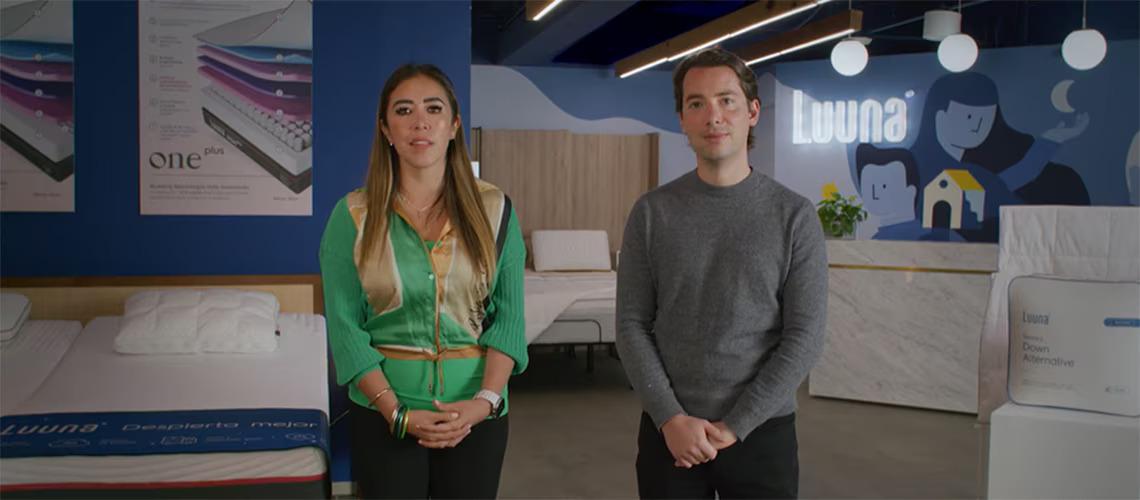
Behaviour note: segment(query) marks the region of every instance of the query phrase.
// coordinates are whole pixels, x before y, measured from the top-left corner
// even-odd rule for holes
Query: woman
[[[966,169],[985,190],[984,218],[979,227],[959,230],[968,241],[997,241],[999,207],[1003,205],[1034,204],[1061,204],[1088,205],[1089,197],[1080,175],[1070,167],[1051,162],[1053,156],[1063,143],[1078,137],[1088,126],[1088,115],[1080,115],[1073,126],[1058,125],[1037,137],[1014,130],[1005,120],[1000,107],[997,88],[989,78],[979,73],[967,72],[946,75],[935,81],[927,93],[919,133],[911,149],[918,166],[920,198],[925,187],[945,169]]]
[[[432,65],[406,65],[397,69],[383,86],[366,185],[339,200],[330,217],[321,243],[320,256],[328,330],[339,384],[349,384],[353,442],[352,461],[360,496],[367,498],[495,498],[507,439],[506,384],[510,375],[520,373],[527,364],[522,302],[525,250],[517,219],[504,192],[474,178],[465,145],[457,101],[450,79]]]

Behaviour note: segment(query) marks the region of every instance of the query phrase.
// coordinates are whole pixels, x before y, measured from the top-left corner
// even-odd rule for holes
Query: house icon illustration
[[[984,217],[985,191],[980,184],[966,169],[946,169],[924,187],[922,220],[924,228],[938,228],[961,229],[964,225],[969,228],[981,223]]]

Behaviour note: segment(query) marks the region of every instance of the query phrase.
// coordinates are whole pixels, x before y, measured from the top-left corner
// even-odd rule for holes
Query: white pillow
[[[279,307],[276,297],[269,293],[227,289],[210,289],[206,290],[165,290],[140,292],[127,299],[120,331],[115,341],[115,351],[128,354],[185,354],[201,352],[257,353],[274,351],[277,346],[276,323]]]
[[[604,230],[534,230],[531,235],[533,251],[534,265],[536,271],[611,271],[608,236]]]
[[[1115,282],[1033,275],[1013,278],[1008,286],[1009,356],[1008,394],[1011,401],[1017,404],[1088,411],[1140,418],[1140,318],[1140,282]]]

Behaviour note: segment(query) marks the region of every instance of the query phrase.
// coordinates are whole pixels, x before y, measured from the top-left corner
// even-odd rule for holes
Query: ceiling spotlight
[[[978,57],[978,47],[975,41],[967,34],[960,33],[948,36],[940,42],[937,52],[938,60],[944,68],[952,72],[962,72],[972,68]]]
[[[1082,5],[1082,29],[1074,31],[1067,36],[1062,45],[1062,54],[1064,61],[1076,70],[1088,70],[1098,65],[1106,57],[1107,47],[1106,41],[1101,33],[1094,29],[1087,29],[1087,0]]]
[[[870,40],[862,37],[854,37],[843,40],[834,46],[831,55],[831,62],[834,69],[843,76],[853,76],[862,72],[867,65],[869,56],[865,44]]]
[[[1100,32],[1094,29],[1083,29],[1074,31],[1065,38],[1062,47],[1062,56],[1066,63],[1077,70],[1087,70],[1097,66],[1105,58],[1107,50],[1106,40]]]

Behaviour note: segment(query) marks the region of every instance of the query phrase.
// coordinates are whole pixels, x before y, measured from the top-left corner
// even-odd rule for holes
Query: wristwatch
[[[490,390],[482,389],[474,395],[473,399],[483,399],[491,404],[491,417],[496,418],[500,417],[504,408],[503,399],[500,395]]]

